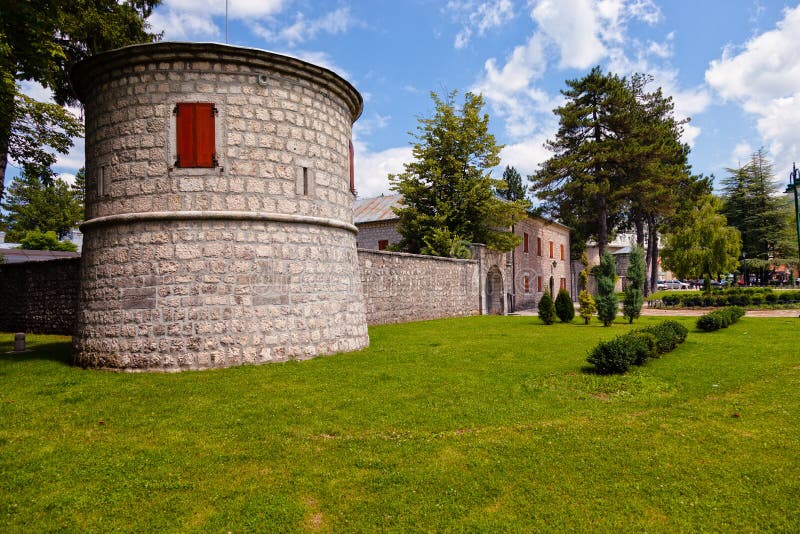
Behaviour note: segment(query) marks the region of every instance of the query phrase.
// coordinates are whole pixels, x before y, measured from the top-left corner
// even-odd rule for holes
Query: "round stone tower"
[[[128,47],[98,55],[74,67],[72,85],[86,109],[86,209],[78,318],[74,340],[74,362],[92,368],[177,371],[304,358],[363,348],[369,343],[357,260],[353,205],[351,126],[362,111],[362,98],[352,85],[329,70],[293,58],[258,50],[215,44],[166,42]]]

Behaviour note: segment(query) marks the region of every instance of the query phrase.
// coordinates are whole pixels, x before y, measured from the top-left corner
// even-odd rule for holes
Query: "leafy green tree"
[[[581,238],[593,237],[597,242],[602,256],[611,232],[618,224],[621,214],[621,205],[616,190],[625,178],[625,162],[630,149],[625,145],[632,128],[629,111],[635,106],[635,100],[624,79],[612,74],[606,74],[596,67],[583,78],[565,82],[569,88],[561,91],[567,102],[554,111],[559,118],[559,128],[554,139],[547,142],[546,147],[555,154],[541,165],[537,174],[528,177],[533,183],[532,188],[543,202],[543,208],[553,217],[573,227]]]
[[[526,189],[522,181],[522,177],[516,169],[512,166],[506,166],[502,178],[503,183],[498,187],[497,192],[501,197],[511,201],[522,200],[526,200]]]
[[[77,246],[73,243],[69,241],[60,241],[53,231],[42,232],[38,230],[32,230],[27,232],[20,242],[22,249],[35,250],[68,251],[73,252],[77,251]]]
[[[741,249],[741,240],[737,229],[727,225],[727,221],[724,215],[720,213],[722,206],[721,200],[709,194],[699,204],[678,213],[665,236],[665,245],[662,251],[662,265],[676,274],[679,278],[690,278],[705,277],[707,287],[712,278],[736,270]]]
[[[779,193],[777,184],[773,181],[774,175],[772,163],[767,159],[765,150],[761,148],[752,155],[748,163],[737,169],[727,169],[728,175],[723,181],[723,212],[729,225],[738,229],[742,240],[742,250],[748,258],[748,272],[759,270],[762,283],[766,283],[770,263],[769,259],[775,257],[777,247],[786,242],[785,236],[790,233],[791,227],[786,225],[785,204]]]
[[[616,271],[616,263],[614,258],[610,253],[606,253],[601,256],[600,265],[595,268],[598,290],[598,295],[596,302],[598,317],[605,327],[611,326],[618,312],[618,300],[615,291],[615,286],[617,278]]]
[[[12,182],[5,200],[1,205],[7,212],[3,219],[7,227],[6,240],[13,242],[22,240],[28,231],[37,230],[42,232],[53,231],[60,240],[83,218],[84,207],[77,194],[62,179],[56,179],[46,186],[38,175],[24,173]]]
[[[35,103],[20,93],[18,84],[19,80],[33,80],[52,90],[57,104],[74,103],[74,98],[69,83],[69,71],[72,65],[96,53],[134,43],[153,41],[157,36],[147,31],[146,19],[162,0],[4,0],[0,9],[0,200],[3,195],[2,185],[9,154],[28,172],[45,170],[41,177],[46,181],[53,176],[48,170],[53,161],[46,153],[67,151],[72,143],[64,139],[74,135],[75,122],[49,104]],[[27,124],[34,124],[33,132],[27,128]]]
[[[555,303],[555,308],[556,314],[561,322],[567,323],[571,323],[575,315],[575,311],[573,303],[568,291],[564,289],[560,289],[557,295]]]
[[[639,246],[633,246],[629,255],[629,262],[627,272],[627,286],[624,292],[623,309],[623,314],[629,321],[629,325],[635,319],[639,318],[644,301],[643,292],[646,278],[644,256],[644,250]]]
[[[525,210],[529,205],[525,200],[503,201],[494,194],[495,189],[502,187],[501,180],[491,179],[489,169],[498,165],[500,148],[488,128],[489,115],[482,114],[483,98],[468,92],[460,109],[455,108],[455,90],[442,99],[435,93],[431,94],[436,108],[431,118],[420,118],[413,148],[414,161],[405,165],[405,173],[389,176],[393,190],[403,195],[404,207],[394,209],[399,218],[398,230],[402,237],[398,246],[411,253],[431,252],[447,254],[448,244],[464,242],[485,244],[493,250],[508,251],[520,244],[521,238],[510,231],[511,226],[526,216]]]
[[[549,291],[546,290],[543,294],[537,306],[539,319],[545,324],[550,325],[554,323],[556,316],[556,311],[554,303]]]

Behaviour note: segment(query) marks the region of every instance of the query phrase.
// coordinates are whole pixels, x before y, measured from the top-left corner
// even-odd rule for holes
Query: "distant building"
[[[574,298],[577,294],[570,267],[570,229],[563,225],[540,217],[530,216],[512,227],[512,231],[523,239],[521,244],[505,255],[505,273],[500,273],[504,278],[506,310],[510,311],[535,308],[544,291],[558,292],[560,288],[567,289]],[[401,236],[397,230],[399,219],[392,209],[403,206],[401,195],[387,195],[356,200],[354,206],[354,222],[359,231],[357,238],[358,247],[362,249],[383,250],[401,240]]]

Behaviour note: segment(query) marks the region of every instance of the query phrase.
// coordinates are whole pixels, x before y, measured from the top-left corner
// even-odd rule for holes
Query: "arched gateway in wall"
[[[127,370],[169,370],[196,369],[301,358],[362,348],[369,343],[358,269],[353,214],[351,126],[362,111],[362,98],[352,85],[329,70],[292,58],[258,50],[213,44],[163,42],[129,47],[98,55],[78,65],[71,74],[74,88],[85,107],[87,195],[79,309],[74,344],[74,360],[82,366]]]

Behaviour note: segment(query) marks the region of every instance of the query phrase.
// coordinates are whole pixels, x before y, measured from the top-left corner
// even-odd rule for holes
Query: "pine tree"
[[[522,177],[516,169],[512,166],[506,166],[502,178],[503,184],[501,184],[497,190],[497,192],[502,198],[513,201],[526,199],[526,190],[522,182]]]
[[[490,169],[499,163],[499,146],[488,129],[489,116],[481,113],[483,101],[482,96],[467,93],[462,107],[456,110],[455,101],[456,92],[451,92],[444,100],[432,92],[435,110],[432,118],[421,118],[412,152],[415,160],[405,165],[405,173],[389,176],[393,189],[404,196],[404,207],[394,210],[399,218],[398,232],[403,236],[398,246],[407,252],[418,253],[427,251],[445,255],[449,249],[459,250],[459,242],[482,243],[494,250],[507,251],[520,244],[521,238],[510,231],[511,226],[525,217],[528,204],[525,200],[503,201],[494,194],[495,189],[501,187],[501,181],[490,178]]]
[[[7,227],[6,240],[20,242],[28,231],[37,230],[42,232],[53,231],[60,240],[83,218],[83,206],[68,185],[62,179],[56,179],[49,185],[44,185],[37,175],[23,173],[12,182],[5,200],[1,205],[8,213],[2,218]]]
[[[625,162],[630,149],[626,144],[629,140],[632,127],[630,111],[636,102],[624,79],[612,74],[606,74],[596,67],[584,78],[566,81],[568,89],[562,91],[567,103],[555,110],[559,118],[559,128],[554,139],[547,142],[546,147],[555,154],[541,165],[537,173],[529,177],[538,198],[543,199],[543,209],[559,220],[572,226],[580,237],[595,237],[602,256],[612,231],[620,221],[621,207],[619,197],[615,192],[625,177]]]
[[[770,257],[774,257],[776,245],[783,241],[782,236],[788,232],[786,223],[784,202],[773,179],[774,175],[772,163],[767,159],[765,150],[762,148],[753,154],[747,164],[737,169],[727,169],[728,175],[723,181],[724,201],[722,212],[725,216],[729,225],[739,229],[742,242],[742,250],[747,256],[747,271],[752,272],[761,271],[761,282],[766,284]]]
[[[618,312],[618,300],[615,291],[615,286],[617,278],[616,271],[616,263],[613,256],[606,252],[601,258],[600,264],[596,270],[596,274],[598,289],[598,296],[596,300],[597,311],[599,320],[602,321],[604,326],[611,326]]]
[[[556,314],[561,322],[567,323],[571,323],[575,315],[575,309],[571,297],[566,289],[560,289],[556,298],[555,305]]]
[[[542,296],[538,304],[538,315],[544,324],[549,325],[554,323],[556,316],[556,311],[555,306],[549,291],[545,291]]]
[[[629,325],[635,319],[639,318],[644,301],[643,291],[645,282],[645,274],[644,252],[642,248],[638,246],[633,246],[629,255],[629,262],[627,272],[627,286],[624,293],[623,310],[623,314],[629,321]]]

